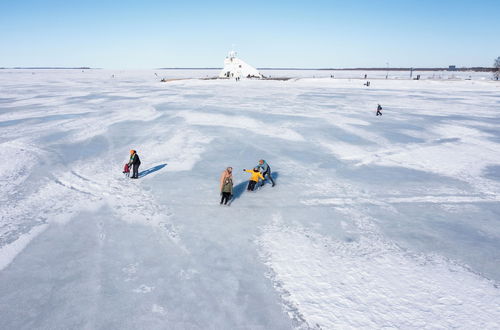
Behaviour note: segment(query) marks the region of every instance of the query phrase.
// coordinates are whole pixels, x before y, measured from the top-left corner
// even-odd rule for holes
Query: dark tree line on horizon
[[[497,81],[498,80],[500,79],[500,56],[496,58],[494,62],[494,67],[496,70],[494,72],[494,77]]]

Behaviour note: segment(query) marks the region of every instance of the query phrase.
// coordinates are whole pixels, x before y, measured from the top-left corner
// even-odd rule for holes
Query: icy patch
[[[65,223],[71,219],[73,215],[84,210],[88,210],[98,208],[101,204],[99,198],[92,194],[80,189],[73,183],[68,183],[67,179],[68,173],[62,173],[60,179],[54,180],[45,179],[41,186],[26,194],[21,194],[0,209],[0,248],[5,249],[9,249],[9,259],[12,259],[26,247],[30,240],[43,231],[34,228],[42,228],[51,223]],[[7,246],[14,246],[15,250],[10,250]],[[30,237],[29,241],[26,237]]]
[[[66,131],[72,132],[71,137],[67,138],[65,142],[77,142],[87,140],[99,135],[106,133],[111,125],[132,120],[143,121],[153,121],[162,115],[151,105],[146,105],[142,102],[133,102],[130,100],[116,100],[110,103],[107,103],[105,108],[101,107],[93,107],[93,116],[82,116],[76,120],[68,120],[63,122],[57,123],[57,128]],[[122,110],[127,109],[127,111]]]
[[[500,316],[500,291],[494,283],[459,266],[439,257],[420,256],[406,253],[393,245],[385,243],[374,235],[362,236],[359,241],[344,242],[333,240],[300,227],[288,227],[275,220],[275,223],[267,226],[259,240],[263,258],[271,271],[270,275],[292,318],[303,319],[309,327],[318,327],[327,329],[366,328],[376,329],[385,327],[396,328],[461,328],[492,329],[497,327]]]
[[[473,183],[481,174],[486,166],[498,163],[500,159],[496,151],[499,147],[499,144],[492,142],[488,139],[489,135],[475,129],[464,127],[461,122],[456,125],[439,125],[433,128],[428,132],[433,133],[434,138],[425,143],[395,144],[389,144],[379,136],[352,129],[344,128],[372,141],[377,141],[378,145],[355,145],[339,141],[332,142],[318,141],[318,144],[341,159],[354,161],[357,166],[372,164],[386,166],[399,166],[458,178]]]
[[[4,155],[8,155],[8,159],[3,160],[0,163],[0,201],[6,202],[10,195],[15,193],[16,189],[20,187],[31,173],[34,166],[36,166],[39,161],[39,154],[43,151],[33,146],[17,141],[10,141],[7,143],[0,143],[0,149]]]
[[[102,201],[109,205],[118,218],[129,223],[136,223],[153,227],[179,245],[179,236],[175,227],[167,221],[171,213],[163,206],[158,204],[152,194],[141,187],[140,181],[134,181],[112,172],[116,169],[108,167],[106,171],[101,170],[108,164],[112,162],[108,159],[103,159],[102,162],[96,163],[89,165],[83,163],[80,167],[85,170],[78,173],[73,171],[64,175],[57,180],[64,182],[65,186],[72,190]]]
[[[488,195],[490,196],[471,196],[463,195],[465,196],[441,195],[429,195],[427,196],[403,197],[383,197],[383,201],[375,198],[351,197],[326,198],[318,199],[310,199],[301,201],[302,204],[310,206],[323,205],[335,205],[339,206],[352,205],[369,204],[382,206],[388,203],[427,203],[438,204],[447,203],[451,204],[474,203],[496,202],[500,202],[500,196]]]
[[[18,239],[11,243],[0,247],[0,271],[9,265],[14,259],[32,240],[34,238],[44,231],[49,225],[44,224],[33,228],[27,233],[23,235],[21,235]]]
[[[11,200],[7,206],[0,209],[0,248],[8,250],[8,258],[5,258],[5,265],[11,262],[15,257],[29,242],[32,238],[42,232],[31,228],[42,228],[41,224],[57,223],[62,224],[66,223],[78,212],[95,209],[107,204],[120,219],[132,223],[138,223],[155,227],[160,234],[177,243],[179,242],[179,236],[175,227],[167,221],[169,212],[162,206],[158,205],[152,195],[130,180],[124,181],[119,179],[110,171],[102,171],[107,167],[99,162],[90,164],[83,162],[76,164],[75,168],[80,168],[82,172],[70,171],[58,173],[57,179],[50,180],[46,179],[42,186],[21,199]],[[109,163],[109,159],[102,162]]]
[[[265,123],[267,122],[262,122],[249,117],[241,116],[232,116],[221,114],[211,114],[199,112],[187,111],[182,111],[176,115],[183,118],[187,121],[186,122],[192,125],[215,126],[220,126],[247,130],[255,134],[264,135],[276,138],[293,141],[304,141],[304,138],[300,134],[285,126],[276,126]]]
[[[165,169],[167,171],[190,171],[200,159],[206,147],[214,138],[202,134],[189,128],[185,128],[176,133],[174,136],[167,140],[153,143],[146,143],[141,145],[141,153],[148,156],[148,162],[153,163],[169,163]]]

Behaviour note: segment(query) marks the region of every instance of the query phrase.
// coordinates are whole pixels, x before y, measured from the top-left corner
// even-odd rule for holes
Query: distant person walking
[[[227,169],[222,172],[220,179],[220,183],[221,199],[220,204],[223,205],[221,204],[227,205],[228,201],[230,200],[233,193],[233,182],[232,171],[232,167],[228,167]]]
[[[258,167],[256,167],[252,170],[248,170],[244,169],[242,170],[251,174],[251,175],[247,189],[249,191],[254,191],[255,187],[259,180],[260,179],[264,180],[264,178],[260,172]]]
[[[382,111],[381,113],[382,108],[380,104],[378,104],[377,109],[376,116],[382,116]]]
[[[130,150],[130,159],[128,165],[130,169],[131,166],[133,170],[132,173],[131,179],[138,179],[138,170],[141,163],[140,159],[136,151],[134,150]]]
[[[272,177],[272,174],[271,169],[267,162],[265,160],[261,159],[258,164],[257,167],[261,172],[261,173],[264,178],[264,183],[268,178],[271,182],[273,188],[275,185],[275,183]]]

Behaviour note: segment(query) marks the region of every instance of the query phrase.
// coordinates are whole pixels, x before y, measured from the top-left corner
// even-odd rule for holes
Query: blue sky
[[[479,0],[473,1],[424,0],[320,1],[146,1],[70,1],[41,1],[1,0],[0,5],[0,67],[25,66],[86,66],[116,69],[142,69],[164,67],[221,67],[224,56],[233,46],[244,60],[257,67],[292,67],[313,68],[336,67],[385,67],[387,62],[393,67],[446,66],[453,64],[460,66],[491,66],[495,57],[500,56],[500,1]]]

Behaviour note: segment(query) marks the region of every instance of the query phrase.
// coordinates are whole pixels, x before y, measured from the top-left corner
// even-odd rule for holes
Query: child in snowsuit
[[[223,205],[221,204],[227,205],[227,204],[230,199],[233,192],[233,186],[232,169],[233,168],[229,167],[221,174],[220,183],[221,199],[220,204]]]
[[[128,177],[126,178],[130,177],[130,168],[128,163],[124,165],[123,173],[125,174],[125,177]]]
[[[131,179],[138,179],[138,170],[141,163],[140,159],[136,151],[134,150],[130,150],[130,159],[128,164],[130,169],[131,166],[133,169]]]
[[[243,169],[243,171],[247,172],[252,174],[247,188],[248,191],[253,191],[259,179],[265,180],[264,179],[264,178],[257,167],[252,170],[249,170]]]
[[[256,167],[261,171],[263,178],[264,176],[264,181],[268,179],[271,181],[273,188],[275,185],[275,183],[272,177],[271,169],[270,167],[265,160],[261,159]]]

